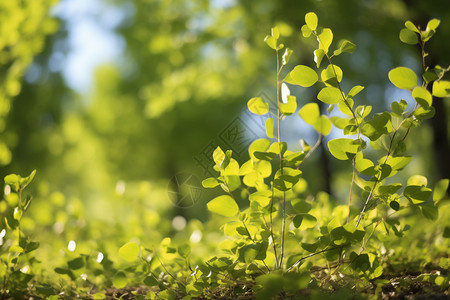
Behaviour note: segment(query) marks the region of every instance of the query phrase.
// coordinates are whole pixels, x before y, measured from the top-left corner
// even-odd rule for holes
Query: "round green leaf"
[[[239,208],[234,199],[228,195],[223,195],[215,198],[209,202],[207,204],[208,210],[212,212],[226,217],[230,217],[234,216],[239,212]]]
[[[309,87],[316,83],[318,80],[318,76],[316,72],[311,68],[307,66],[301,65],[297,65],[289,74],[292,79],[292,83],[304,87]]]
[[[341,82],[343,75],[342,69],[336,65],[331,65],[331,63],[328,67],[321,72],[321,80],[328,86],[333,86],[337,87],[338,86],[338,82]]]
[[[401,30],[399,36],[400,40],[404,43],[413,45],[418,43],[419,41],[419,39],[416,33],[415,32],[410,30],[410,29],[405,28]]]
[[[127,278],[125,274],[126,273],[119,271],[121,272],[116,273],[113,278],[113,285],[117,288],[124,288],[127,284]]]
[[[331,154],[336,158],[340,160],[347,160],[353,158],[356,153],[358,152],[359,146],[360,145],[355,144],[353,140],[352,139],[342,138],[337,138],[339,139],[334,139],[328,142],[328,147]]]
[[[331,45],[333,38],[333,34],[330,28],[323,28],[321,32],[320,32],[318,36],[319,42],[319,49],[323,49],[325,53],[327,53],[330,45]]]
[[[305,15],[305,21],[308,27],[312,30],[316,30],[318,23],[318,18],[316,14],[312,12],[310,12]]]
[[[343,96],[341,92],[338,88],[332,87],[324,87],[319,93],[317,97],[319,100],[327,104],[336,104],[342,101],[343,100]]]
[[[205,188],[213,188],[219,185],[220,184],[216,178],[211,177],[211,178],[204,179],[202,182],[202,186]]]
[[[433,201],[436,202],[442,200],[445,196],[447,189],[449,185],[449,179],[443,179],[439,181],[436,184],[434,188],[433,195]]]
[[[122,246],[119,250],[119,256],[125,260],[131,262],[135,260],[138,257],[139,253],[139,247],[136,243],[132,242],[129,242]]]
[[[406,21],[405,23],[405,27],[414,32],[419,33],[420,33],[420,32],[414,24],[410,21]]]
[[[421,175],[414,175],[410,177],[409,177],[407,181],[407,185],[409,186],[410,185],[421,186],[426,187],[428,182],[426,177]]]
[[[273,130],[274,124],[274,119],[272,118],[268,118],[266,121],[266,133],[269,138],[274,138]]]
[[[426,88],[417,86],[419,87],[415,87],[412,93],[413,98],[417,101],[417,103],[421,105],[422,107],[427,108],[432,105],[432,96],[431,94]]]
[[[322,50],[324,49],[317,49],[315,50],[314,51],[314,61],[316,64],[317,68],[319,68],[322,60],[325,54],[326,53]]]
[[[389,72],[388,76],[391,82],[397,87],[401,89],[410,90],[417,86],[417,77],[415,73],[411,69],[404,67],[398,67],[393,69]]]
[[[299,110],[299,116],[308,124],[312,126],[315,124],[320,115],[319,107],[317,103],[309,103],[305,105]]]
[[[247,104],[249,110],[253,113],[259,115],[263,115],[269,112],[269,104],[264,101],[261,97],[254,97],[249,100]]]
[[[330,132],[332,128],[331,123],[328,117],[324,115],[321,115],[320,118],[317,119],[314,125],[314,129],[318,132],[324,136],[328,135]]]
[[[443,98],[450,97],[450,81],[441,80],[439,81],[435,81],[433,84],[432,90],[432,94],[437,97]]]

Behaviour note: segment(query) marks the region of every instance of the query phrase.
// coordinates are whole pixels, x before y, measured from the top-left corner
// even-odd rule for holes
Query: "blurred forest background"
[[[429,64],[450,65],[450,2],[439,0],[347,0],[343,1],[325,0],[280,1],[264,0],[66,0],[59,2],[50,0],[0,1],[0,177],[13,173],[27,175],[36,168],[37,175],[29,191],[34,197],[29,213],[23,221],[25,230],[47,233],[49,239],[60,235],[61,245],[71,240],[93,240],[106,244],[114,232],[121,232],[122,243],[136,236],[148,241],[168,235],[185,226],[182,218],[172,222],[175,216],[204,221],[208,218],[205,203],[213,198],[214,192],[201,191],[188,208],[172,204],[170,180],[192,174],[191,185],[200,187],[201,180],[208,177],[211,147],[233,148],[235,157],[242,162],[246,157],[245,146],[264,132],[258,127],[260,120],[252,119],[246,111],[247,100],[256,95],[274,99],[276,61],[273,52],[262,40],[275,24],[279,27],[283,43],[295,51],[289,65],[304,64],[315,68],[312,55],[313,41],[300,35],[305,13],[313,10],[319,16],[320,26],[331,27],[335,35],[334,41],[345,38],[358,45],[355,54],[338,56],[336,62],[344,71],[344,90],[358,84],[366,87],[357,100],[372,105],[374,113],[387,109],[392,101],[411,97],[388,82],[387,72],[395,66],[406,66],[421,72],[419,49],[400,43],[398,35],[406,19],[425,27],[428,19],[437,18],[442,22],[430,45]],[[435,99],[436,116],[407,138],[409,154],[415,157],[404,175],[423,174],[433,183],[442,178],[449,178],[449,102]],[[312,194],[326,190],[337,201],[345,201],[348,191],[347,178],[351,165],[330,158],[326,151],[320,150],[304,166],[304,175]],[[299,149],[301,137],[312,145],[316,139],[312,130],[294,113],[282,126],[290,147]],[[300,106],[316,99],[313,89],[292,88]],[[194,229],[202,224],[196,221],[187,223]],[[7,209],[0,201],[0,209]]]

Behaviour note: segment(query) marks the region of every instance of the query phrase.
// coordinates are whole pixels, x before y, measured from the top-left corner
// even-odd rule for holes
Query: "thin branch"
[[[287,273],[288,272],[292,269],[296,267],[300,262],[304,260],[314,256],[325,252],[330,251],[341,248],[342,248],[346,245],[339,245],[341,246],[331,247],[333,248],[324,249],[320,251],[313,253],[310,254],[306,256],[301,258],[295,262],[292,266],[287,269]]]

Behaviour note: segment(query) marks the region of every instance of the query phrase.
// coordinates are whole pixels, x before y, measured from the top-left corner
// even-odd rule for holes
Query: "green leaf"
[[[252,159],[257,160],[259,160],[254,156],[254,152],[256,151],[260,152],[264,152],[267,150],[271,143],[268,139],[256,139],[249,147],[249,154]]]
[[[400,102],[395,102],[397,101],[392,102],[390,108],[391,106],[391,110],[399,117],[400,117],[404,114],[403,113],[407,107],[407,103],[406,101],[402,99]]]
[[[427,26],[426,31],[430,31],[431,30],[436,31],[436,30],[440,23],[440,20],[438,19],[434,19],[430,20],[427,24]]]
[[[374,176],[376,172],[374,168],[374,164],[371,160],[362,158],[364,157],[361,155],[363,154],[359,155],[360,152],[359,152],[355,159],[355,166],[358,172],[364,175],[370,176]]]
[[[265,125],[266,127],[266,135],[270,138],[274,138],[273,130],[274,128],[274,119],[272,118],[268,118],[266,121]]]
[[[450,97],[450,81],[440,80],[441,81],[436,81],[433,83],[432,92],[433,96],[444,98]]]
[[[310,12],[305,15],[305,20],[306,24],[309,28],[309,29],[313,31],[316,30],[318,23],[318,18],[316,14],[312,12]]]
[[[292,80],[290,83],[302,86],[303,87],[309,87],[315,84],[318,80],[318,76],[316,72],[311,68],[307,66],[303,65],[297,65],[289,74],[289,75]]]
[[[393,69],[389,72],[388,76],[391,82],[397,87],[401,89],[410,90],[417,86],[417,77],[415,73],[411,69],[404,67],[398,67]]]
[[[399,36],[400,40],[404,43],[413,45],[418,43],[419,41],[418,35],[413,31],[409,29],[405,28],[401,30]]]
[[[326,54],[332,42],[333,38],[333,34],[330,28],[323,28],[318,35],[319,45],[319,49],[325,50],[324,51]]]
[[[343,100],[343,96],[341,92],[338,88],[332,87],[324,87],[319,93],[317,97],[319,100],[327,104],[336,104],[342,101]]]
[[[439,181],[438,181],[435,186],[434,188],[433,197],[433,201],[436,203],[444,198],[449,185],[449,179],[443,179]]]
[[[317,68],[319,68],[322,60],[325,55],[325,53],[323,49],[318,49],[314,50],[314,61],[316,64]]]
[[[234,191],[239,188],[240,188],[241,184],[240,177],[237,175],[227,175],[229,176],[224,176],[224,179],[227,185],[223,184],[221,185],[225,187],[224,191],[225,190],[227,192]]]
[[[386,164],[390,165],[393,171],[394,170],[400,170],[402,169],[411,162],[412,158],[411,156],[405,156],[397,157],[389,156],[386,162]],[[377,161],[381,164],[382,164],[385,162],[386,158],[386,156],[384,156]]]
[[[99,292],[92,295],[92,296],[94,300],[101,300],[106,299],[106,295],[103,293]]]
[[[202,186],[205,188],[212,188],[216,187],[220,184],[216,178],[211,177],[211,178],[204,179],[202,182]]]
[[[281,113],[284,115],[288,116],[294,113],[297,107],[296,97],[288,95],[286,98],[287,98],[287,103],[279,103],[279,108]]]
[[[426,187],[428,182],[426,177],[421,175],[414,175],[410,177],[409,177],[407,181],[407,185],[413,185]]]
[[[291,56],[293,52],[294,51],[288,48],[286,48],[284,54],[282,56],[282,64],[285,65],[288,63]]]
[[[356,144],[353,139],[341,138],[337,138],[339,139],[334,139],[329,141],[328,143],[328,147],[331,154],[336,158],[340,160],[345,160],[352,159],[359,150],[360,149],[360,145]]]
[[[116,273],[113,278],[113,284],[116,288],[121,289],[119,288],[124,288],[127,284],[127,277],[125,273],[121,271],[120,271]]]
[[[433,205],[422,205],[420,208],[424,217],[425,217],[430,220],[435,221],[438,219],[439,213],[438,208]]]
[[[264,101],[261,97],[254,97],[249,100],[247,104],[249,110],[253,113],[257,115],[263,115],[268,113],[269,111],[269,104]]]
[[[20,183],[19,185],[20,177],[20,176],[15,174],[12,174],[5,176],[4,180],[5,182],[5,184],[9,185],[14,191],[18,192],[20,188]]]
[[[372,119],[363,125],[362,129],[362,133],[366,136],[372,141],[375,141],[381,137],[382,135],[390,133],[392,130],[391,115],[387,112],[382,112],[384,113],[374,115]]]
[[[262,190],[264,191],[260,191],[252,193],[249,197],[249,200],[253,202],[253,201],[258,203],[260,206],[264,207],[268,205],[269,204],[272,197],[272,192],[268,190]]]
[[[426,88],[417,86],[419,87],[415,87],[412,93],[413,98],[415,99],[418,104],[425,108],[427,108],[432,105],[432,96],[431,94]]]
[[[83,266],[84,268],[84,259],[83,257],[79,257],[69,261],[67,262],[69,269],[73,270],[77,270],[82,268]]]
[[[391,201],[389,204],[392,209],[396,211],[398,211],[400,209],[400,205],[397,201],[393,200],[395,201]]]
[[[399,190],[402,186],[402,184],[398,183],[393,183],[395,184],[383,185],[378,188],[380,193],[383,194],[389,194],[389,195],[393,194]]]
[[[144,283],[146,286],[150,286],[150,287],[159,285],[158,281],[156,280],[154,276],[148,276],[144,279]]]
[[[425,202],[431,195],[432,194],[432,190],[423,186],[413,185],[408,185],[404,190],[403,195],[408,199],[414,204],[417,204]]]
[[[315,227],[317,223],[317,219],[313,216],[309,214],[305,213],[304,213],[296,215],[293,219],[293,223],[295,227],[300,229],[302,230]]]
[[[256,282],[261,288],[256,291],[256,299],[259,300],[268,299],[272,299],[282,290],[283,286],[283,275],[274,273],[270,273],[268,274],[262,275],[256,278]]]
[[[338,83],[342,81],[343,75],[341,68],[336,65],[331,65],[331,63],[328,67],[321,72],[321,79],[327,86],[331,86],[338,87]]]
[[[266,258],[266,254],[268,246],[268,243],[264,241],[264,242],[257,243],[241,247],[238,251],[239,255],[239,260],[246,263],[251,263],[255,260],[263,260]]]
[[[277,39],[272,36],[268,35],[264,38],[264,42],[271,48],[275,50],[277,49]]]
[[[256,151],[255,150],[254,155],[257,159],[266,161],[270,161],[277,156],[277,154],[272,152],[262,152]]]
[[[278,39],[280,35],[279,30],[277,26],[276,26],[272,28],[271,29],[271,35],[276,39]]]
[[[343,52],[352,53],[355,51],[356,47],[357,46],[353,43],[347,40],[344,40],[340,42],[340,45],[338,49],[334,51],[333,55],[336,56],[340,55]]]
[[[311,36],[312,32],[312,31],[308,26],[308,24],[307,26],[306,24],[302,26],[301,29],[303,37],[307,38]]]
[[[215,198],[209,202],[207,204],[208,210],[212,212],[226,217],[230,217],[234,216],[239,213],[239,208],[237,204],[233,198],[228,195],[223,195]]]
[[[320,116],[320,112],[319,107],[317,103],[309,103],[305,105],[299,110],[299,116],[308,124],[312,126],[314,125]]]
[[[331,123],[328,117],[324,115],[321,115],[320,118],[317,119],[314,125],[314,129],[318,132],[324,136],[328,135],[330,132],[332,128]]]
[[[410,30],[417,33],[421,33],[420,32],[416,26],[410,21],[406,21],[405,23],[405,27]]]
[[[219,146],[214,150],[213,155],[213,160],[217,166],[220,166],[222,163],[225,157],[225,154],[222,149]]]
[[[178,247],[178,253],[179,253],[181,257],[186,258],[190,255],[191,251],[191,249],[189,245],[187,244],[183,244]]]
[[[348,94],[349,95],[347,96],[352,98],[362,91],[364,88],[363,86],[357,85],[352,88]]]
[[[138,244],[133,242],[131,242],[124,244],[119,250],[119,256],[125,260],[131,262],[137,259],[137,258],[139,254],[139,248]]]

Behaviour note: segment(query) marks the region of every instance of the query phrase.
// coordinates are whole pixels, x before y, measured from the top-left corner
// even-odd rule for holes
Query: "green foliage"
[[[27,69],[32,62],[34,56],[43,50],[44,40],[46,36],[55,32],[58,26],[57,21],[49,16],[50,8],[58,2],[54,0],[38,0],[36,1],[25,1],[21,2],[13,1],[2,1],[0,4],[0,134],[4,132],[6,126],[5,119],[11,108],[12,100],[21,92],[22,86],[22,79]],[[0,166],[8,165],[11,162],[12,156],[10,149],[3,138],[0,142]]]
[[[422,266],[434,259],[427,251],[434,246],[442,269],[448,268],[445,252],[450,230],[446,218],[450,210],[446,196],[449,179],[441,179],[432,190],[426,176],[414,175],[405,182],[400,175],[413,159],[410,145],[404,142],[411,133],[433,114],[433,97],[445,97],[449,91],[443,76],[448,69],[437,68],[423,70],[424,83],[419,86],[418,77],[410,68],[394,68],[388,76],[395,86],[411,91],[416,106],[409,112],[406,100],[391,103],[391,110],[372,114],[372,107],[361,102],[363,86],[357,84],[346,94],[340,85],[347,86],[348,71],[341,62],[357,48],[347,39],[334,44],[332,29],[320,27],[316,13],[307,13],[301,32],[316,44],[312,66],[303,65],[291,66],[288,61],[298,53],[280,44],[285,35],[282,25],[273,28],[265,41],[277,58],[276,111],[260,97],[251,98],[246,107],[255,115],[271,115],[265,120],[266,137],[253,141],[248,149],[249,160],[243,162],[241,154],[217,147],[213,153],[213,167],[218,175],[201,181],[204,188],[218,188],[223,195],[210,197],[205,209],[211,212],[211,219],[204,224],[193,218],[175,227],[179,217],[170,220],[168,211],[158,215],[150,205],[162,205],[166,190],[144,182],[124,187],[118,183],[113,197],[123,205],[121,213],[105,211],[106,221],[96,222],[85,215],[99,208],[92,203],[86,209],[78,199],[55,192],[42,192],[49,188],[43,184],[39,187],[47,202],[40,202],[43,218],[35,223],[22,217],[32,198],[22,198],[22,192],[34,177],[34,171],[26,178],[11,174],[4,179],[10,190],[1,203],[7,228],[2,232],[0,254],[7,267],[0,276],[7,279],[0,292],[16,298],[29,294],[48,299],[61,297],[105,299],[131,297],[142,299],[240,298],[253,297],[260,299],[296,297],[328,298],[332,296],[341,299],[365,292],[374,286],[378,289],[393,287],[387,276],[402,258],[414,256],[422,260]],[[308,170],[303,164],[318,147],[326,134],[331,136],[324,148],[342,165],[352,168],[351,175],[340,171],[338,175],[348,190],[348,199],[337,193],[337,200],[323,192],[312,194],[304,175]],[[134,116],[131,128],[139,132],[145,122],[139,119],[140,105],[128,110],[122,106],[111,115],[101,109],[110,103],[96,103],[92,108],[94,126],[108,142],[118,133],[105,124],[127,119],[126,114]],[[297,105],[299,116],[318,133],[319,137],[314,147],[301,143],[302,149],[292,147],[282,140],[280,123],[287,117],[296,118]],[[35,225],[48,230],[55,241],[53,252],[42,247],[44,253],[58,253],[46,261],[60,266],[48,271],[33,253],[40,245],[19,230]],[[152,83],[142,94],[150,90],[159,97],[154,102],[146,98],[146,113],[154,117],[169,109],[173,102],[185,100],[178,90],[164,95],[158,84]],[[434,34],[440,22],[432,20],[423,32],[410,22],[405,23],[407,33],[399,34],[402,41],[411,43],[413,34],[423,46]],[[187,48],[169,49],[164,41],[175,36],[170,32],[150,39],[148,46],[153,55],[169,51],[173,60]],[[80,120],[70,119],[64,128],[73,139],[80,135],[93,145],[90,151],[98,146]],[[85,180],[96,187],[87,191],[87,201],[95,199],[105,181],[94,164]],[[448,274],[416,278],[447,289]],[[191,89],[200,87],[188,79],[198,73],[191,70],[175,78]],[[298,100],[289,90],[290,84],[312,89]],[[330,106],[323,110],[310,95],[315,92],[318,100]],[[124,226],[114,225],[109,218],[123,218]],[[162,78],[171,72],[159,65]],[[428,246],[438,233],[439,244]],[[339,110],[338,116],[328,117],[331,110]],[[334,63],[338,55],[343,69]],[[79,150],[72,139],[73,154]],[[161,238],[173,230],[172,238]],[[67,159],[73,169],[78,164]],[[340,135],[330,134],[333,127]],[[143,30],[137,36],[147,36]]]

